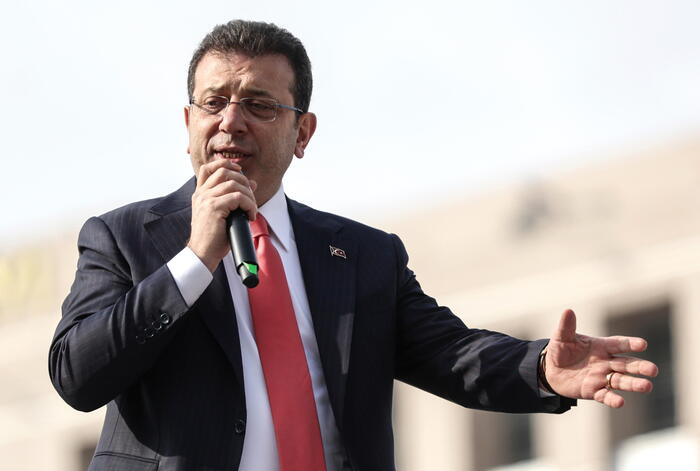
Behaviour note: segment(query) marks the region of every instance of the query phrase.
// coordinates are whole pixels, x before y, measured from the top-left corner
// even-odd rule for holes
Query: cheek
[[[205,150],[208,142],[212,134],[211,126],[190,126],[189,130],[189,146],[191,151],[195,152]]]
[[[283,151],[284,156],[291,160],[297,147],[297,142],[298,132],[295,130],[291,130],[280,138],[280,145]]]

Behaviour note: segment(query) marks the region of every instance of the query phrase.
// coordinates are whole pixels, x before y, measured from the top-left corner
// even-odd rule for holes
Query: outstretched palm
[[[558,326],[547,347],[545,373],[547,381],[554,391],[563,396],[579,399],[593,399],[614,408],[622,407],[625,399],[613,390],[648,392],[652,390],[652,384],[650,380],[631,375],[654,377],[658,374],[658,367],[652,362],[632,357],[620,356],[628,353],[643,352],[648,345],[644,339],[633,337],[615,336],[609,337],[592,337],[576,333],[576,317],[573,311],[567,310],[562,315]]]

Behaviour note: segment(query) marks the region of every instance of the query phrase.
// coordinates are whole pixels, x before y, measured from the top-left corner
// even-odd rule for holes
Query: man
[[[423,293],[407,263],[407,254],[398,238],[349,220],[314,210],[285,197],[281,181],[293,157],[301,158],[316,128],[316,116],[308,111],[312,85],[310,64],[302,43],[286,31],[269,24],[237,21],[217,27],[205,38],[191,60],[188,79],[189,106],[184,111],[195,178],[167,197],[135,203],[87,221],[80,234],[78,271],[51,346],[49,364],[52,382],[63,399],[76,409],[88,411],[107,404],[105,424],[90,470],[342,470],[385,470],[394,468],[391,420],[392,383],[395,378],[468,407],[509,412],[564,412],[579,399],[594,399],[614,408],[624,405],[616,390],[650,392],[650,380],[630,375],[656,376],[657,368],[652,362],[613,355],[644,351],[645,340],[625,337],[593,338],[576,334],[574,312],[565,311],[551,340],[526,342],[493,332],[467,328],[456,316]],[[261,263],[260,286],[246,290],[234,268],[226,235],[226,217],[238,208],[248,213]]]

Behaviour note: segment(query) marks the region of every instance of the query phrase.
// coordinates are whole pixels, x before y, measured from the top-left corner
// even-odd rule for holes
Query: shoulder
[[[382,239],[386,240],[396,238],[396,235],[386,232],[382,230],[337,214],[321,211],[288,198],[288,204],[290,215],[294,221],[297,221],[326,229],[330,231],[343,233],[345,235],[353,235],[365,238]]]
[[[135,223],[144,223],[151,219],[191,207],[191,196],[195,187],[195,180],[193,177],[178,189],[164,196],[157,197],[134,202],[124,205],[100,215],[98,218],[105,222],[109,227],[127,225],[131,226]]]
[[[114,223],[121,220],[137,217],[141,218],[160,202],[165,197],[158,197],[134,202],[118,207],[102,214],[96,217],[108,223]]]
[[[116,238],[123,236],[134,236],[141,232],[148,223],[170,213],[181,211],[191,207],[191,196],[194,189],[194,177],[176,191],[164,196],[142,200],[130,203],[104,213],[98,216],[91,217],[85,224],[82,232],[90,233],[96,230],[100,232],[105,231],[110,232]]]
[[[110,252],[114,250],[114,257],[119,253],[118,247],[124,247],[128,241],[139,241],[143,239],[145,222],[149,219],[149,211],[160,199],[155,198],[128,204],[99,215],[91,217],[83,224],[78,237],[78,247],[81,252],[88,247],[103,252]]]
[[[342,240],[352,240],[361,245],[368,256],[375,256],[381,258],[391,254],[406,262],[408,258],[403,244],[397,235],[336,214],[317,210],[294,200],[288,199],[289,211],[297,238],[300,230],[321,233],[332,234]]]

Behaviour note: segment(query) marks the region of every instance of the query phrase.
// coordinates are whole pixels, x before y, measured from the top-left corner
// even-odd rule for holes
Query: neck
[[[266,203],[276,194],[280,187],[280,184],[277,184],[274,188],[270,188],[263,190],[259,188],[254,193],[258,207],[258,208],[262,206]]]

